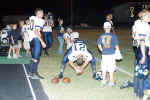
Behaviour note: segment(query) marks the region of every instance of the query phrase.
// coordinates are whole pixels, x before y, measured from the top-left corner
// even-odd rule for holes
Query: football
[[[51,81],[52,84],[58,84],[59,83],[59,79],[56,77],[54,77]]]
[[[63,81],[63,83],[67,84],[71,82],[70,78],[66,77],[64,77],[62,81]]]

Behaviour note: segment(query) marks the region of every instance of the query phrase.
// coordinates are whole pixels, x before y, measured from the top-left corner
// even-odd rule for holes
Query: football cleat
[[[62,71],[59,75],[59,79],[62,79],[63,78],[63,74]]]
[[[96,72],[95,77],[96,80],[102,80],[102,72],[100,71],[98,72]],[[93,76],[94,76],[94,75],[93,74]]]
[[[128,88],[129,86],[129,81],[127,80],[122,84],[124,85],[121,85],[120,89]]]

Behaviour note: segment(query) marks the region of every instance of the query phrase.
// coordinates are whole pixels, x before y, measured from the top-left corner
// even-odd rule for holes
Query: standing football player
[[[137,97],[142,98],[143,98],[144,94],[144,90],[150,89],[149,84],[150,86],[150,78],[149,74],[142,74],[144,70],[149,70],[150,68],[149,63],[149,59],[150,47],[149,49],[150,43],[150,38],[149,40],[150,34],[150,25],[147,23],[150,22],[150,12],[145,10],[143,12],[142,10],[139,14],[140,19],[136,20],[134,24],[132,29],[133,31],[133,38],[135,43],[133,44],[136,44],[136,50],[135,54],[136,56],[135,67],[134,82],[132,83],[128,81],[127,80],[126,84],[122,84],[124,85],[120,88],[130,87],[134,87],[134,93]],[[139,70],[137,73],[138,68]]]
[[[106,20],[105,22],[109,22],[111,25],[111,32],[114,33],[115,33],[115,30],[113,20],[112,22],[113,17],[112,13],[108,14],[107,13]]]
[[[45,23],[46,22],[42,19],[44,15],[44,14],[42,9],[39,8],[35,10],[35,15],[37,16],[32,16],[29,18],[30,22],[30,32],[29,36],[31,51],[32,59],[30,65],[30,75],[32,79],[43,79],[43,77],[42,77],[37,73],[38,69],[38,65],[40,60],[41,50],[42,52],[42,47],[45,48],[46,46],[45,42],[42,40],[41,36],[41,32],[43,28],[43,26]]]
[[[23,42],[24,40],[23,44],[24,48],[26,51],[26,56],[30,56],[30,49],[29,36],[30,32],[29,34],[30,27],[30,23],[29,19],[26,19],[25,21],[25,25],[23,25],[22,32]]]
[[[71,37],[72,31],[71,27],[67,27],[66,32],[66,34],[65,32],[63,36],[65,41],[65,42],[67,45],[67,50],[72,46]]]
[[[45,52],[45,56],[46,56],[50,55],[48,53],[48,47],[49,49],[52,45],[53,40],[52,31],[52,27],[54,27],[54,25],[53,20],[48,17],[50,16],[45,16],[45,22],[43,30],[44,36],[44,40],[46,44]]]
[[[117,51],[119,55],[121,55],[120,52],[119,47],[119,43],[117,38],[116,35],[111,32],[112,25],[108,22],[105,22],[103,27],[105,32],[105,33],[99,36],[98,41],[98,49],[101,51],[102,55],[101,68],[102,72],[103,80],[101,84],[102,86],[106,86],[106,85],[110,86],[114,86],[115,84],[114,76],[114,72],[116,68],[116,53]],[[109,82],[107,82],[106,75],[107,72],[109,72],[109,76],[110,78]]]

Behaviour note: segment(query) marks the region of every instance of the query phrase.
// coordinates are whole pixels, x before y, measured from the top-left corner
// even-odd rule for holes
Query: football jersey
[[[63,37],[66,38],[70,38],[66,40],[67,45],[67,49],[69,49],[72,45],[70,34],[68,32],[64,34]]]
[[[80,52],[78,53],[82,52],[80,53],[84,52],[87,52],[87,47],[84,41],[82,40],[77,40],[73,43],[72,47],[72,51],[75,52]]]
[[[52,24],[50,20],[47,20],[47,22],[46,20],[43,28],[43,32],[52,32]]]
[[[146,46],[149,46],[150,44],[150,24],[149,26],[148,22],[145,22],[141,20],[136,20],[132,28],[133,33],[133,37],[135,41],[136,39],[138,46],[140,42],[140,38],[142,35],[145,39],[144,38]]]
[[[72,32],[72,34],[70,34],[70,39],[72,40],[76,40],[74,39],[79,38],[79,33],[77,32]]]
[[[73,62],[77,60],[78,56],[81,55],[83,56],[83,61],[90,62],[92,59],[92,53],[91,55],[88,51],[84,52],[79,52],[81,53],[77,52],[73,52],[72,50],[72,52],[68,57],[69,61],[73,61]]]
[[[67,32],[65,33],[64,33],[63,37],[66,38],[70,38],[70,34]]]
[[[114,25],[112,20],[108,21],[106,19],[106,22],[109,22],[111,25],[112,28]]]
[[[116,54],[115,53],[115,48],[118,44],[119,46],[119,43],[116,35],[112,33],[105,33],[101,35],[100,35],[97,42],[98,42],[98,45],[101,45],[103,50],[102,53],[104,55]]]
[[[30,22],[30,30],[29,39],[30,41],[37,36],[35,35],[34,31],[36,28],[39,32],[40,35],[40,31],[44,30],[43,29],[43,26],[45,22],[44,20],[35,16],[32,16],[29,18]]]
[[[30,30],[30,25],[29,24],[25,24],[24,26],[23,24],[22,32],[24,32],[24,41],[29,41],[29,36],[30,32],[29,34]]]
[[[82,40],[77,40],[73,43],[72,48],[72,52],[68,57],[69,60],[72,61],[76,61],[78,56],[81,55],[83,56],[83,60],[88,62],[92,60],[92,55],[88,52],[87,47],[84,41]]]

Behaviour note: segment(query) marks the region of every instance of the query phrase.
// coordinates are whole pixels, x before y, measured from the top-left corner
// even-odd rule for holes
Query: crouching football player
[[[95,59],[91,52],[87,49],[85,42],[82,40],[78,40],[79,39],[75,40],[75,41],[72,47],[66,51],[65,55],[64,55],[61,67],[61,70],[59,76],[60,79],[63,78],[64,69],[65,69],[67,63],[69,63],[69,64],[75,72],[77,75],[81,75],[82,74],[84,69],[86,68],[89,63],[91,63],[91,67],[93,72],[93,78],[95,78],[96,74],[96,64]]]

